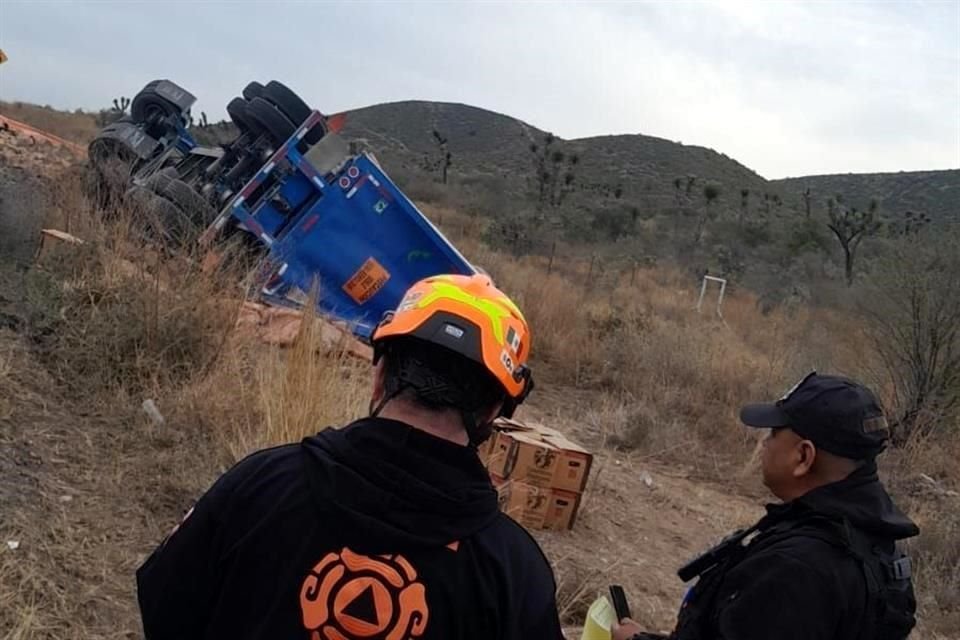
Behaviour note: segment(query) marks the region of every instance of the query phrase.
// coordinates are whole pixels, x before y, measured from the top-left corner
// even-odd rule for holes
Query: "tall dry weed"
[[[51,224],[58,226],[69,221],[80,243],[54,242],[42,256],[33,282],[42,283],[41,294],[34,297],[32,336],[46,364],[68,388],[88,392],[124,390],[134,394],[156,392],[185,383],[210,366],[218,354],[241,302],[232,296],[236,275],[227,269],[211,272],[201,269],[201,256],[182,251],[172,253],[161,246],[145,243],[129,212],[119,212],[107,218],[84,199],[79,183],[64,180],[60,206],[54,209]]]
[[[333,349],[321,338],[319,321],[304,321],[293,346],[286,350],[235,341],[221,358],[216,368],[191,391],[193,405],[213,430],[233,461],[261,448],[294,442],[332,426],[340,426],[364,415],[369,394],[369,362],[359,360],[343,346]]]

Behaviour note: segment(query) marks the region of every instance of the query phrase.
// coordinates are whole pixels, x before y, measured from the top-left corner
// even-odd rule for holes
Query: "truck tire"
[[[268,82],[264,89],[264,98],[275,106],[291,120],[297,127],[305,121],[312,111],[308,106],[297,94],[281,83],[275,80]]]
[[[174,115],[181,115],[179,109],[171,102],[154,92],[152,87],[140,91],[134,98],[130,107],[130,113],[134,122],[139,123],[145,123],[154,116],[158,116],[164,118]]]
[[[148,178],[144,184],[157,194],[176,204],[185,215],[194,223],[199,226],[206,226],[216,217],[216,213],[211,205],[198,193],[179,178],[175,169],[168,168]]]
[[[265,88],[260,82],[252,81],[244,89],[242,93],[243,97],[247,100],[251,100],[257,97],[263,97],[264,95]]]
[[[262,128],[273,140],[277,145],[281,145],[295,133],[296,127],[291,120],[272,104],[263,98],[258,97],[249,102],[249,112],[252,119],[259,124]]]
[[[179,206],[143,186],[133,186],[125,195],[125,200],[130,207],[134,222],[149,240],[158,241],[172,248],[179,248],[187,245],[197,238],[199,230]]]
[[[234,123],[242,133],[251,132],[257,134],[262,132],[262,128],[254,120],[250,115],[249,104],[244,98],[236,97],[229,102],[226,108],[228,114]]]
[[[263,98],[270,102],[283,113],[298,127],[307,119],[312,111],[308,105],[293,91],[276,80],[268,82],[264,90]],[[305,137],[306,142],[311,145],[320,140],[326,133],[326,124],[315,127]]]

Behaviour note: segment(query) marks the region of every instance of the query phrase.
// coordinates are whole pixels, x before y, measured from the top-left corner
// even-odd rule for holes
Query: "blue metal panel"
[[[178,150],[185,154],[198,145],[193,137],[185,127],[181,126],[178,129],[178,135],[176,141],[176,145]]]
[[[270,249],[266,275],[271,281],[261,294],[270,303],[296,306],[319,281],[319,311],[350,323],[358,337],[368,338],[384,313],[395,308],[409,286],[424,277],[444,273],[471,274],[476,270],[430,222],[365,153],[357,156],[330,178],[329,184],[296,149],[297,144],[319,115],[316,111],[244,188],[232,205],[231,214]],[[271,197],[279,194],[289,211],[279,211]]]

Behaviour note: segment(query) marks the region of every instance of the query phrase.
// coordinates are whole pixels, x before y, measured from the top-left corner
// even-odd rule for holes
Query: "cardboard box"
[[[499,421],[495,440],[487,455],[487,466],[492,474],[501,478],[519,481],[539,487],[557,489],[577,493],[582,492],[586,486],[592,461],[592,454],[556,431],[540,425],[520,423],[516,421]]]
[[[492,476],[493,482],[498,491],[500,509],[526,528],[549,530],[568,530],[573,527],[580,504],[580,494],[558,489],[544,488],[517,481],[504,479]]]

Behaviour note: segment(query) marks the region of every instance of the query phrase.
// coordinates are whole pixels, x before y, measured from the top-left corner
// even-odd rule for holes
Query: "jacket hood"
[[[339,429],[329,429],[302,441],[301,446],[312,494],[319,509],[337,520],[337,528],[348,536],[351,547],[360,552],[387,552],[399,548],[441,546],[466,538],[491,524],[499,516],[497,495],[484,468],[474,450],[433,436],[404,423],[380,418],[368,418]]]
[[[878,478],[876,463],[869,462],[841,481],[820,487],[795,500],[791,504],[804,506],[816,512],[835,518],[847,519],[853,526],[867,534],[888,539],[899,540],[919,535],[919,527],[896,506]]]

